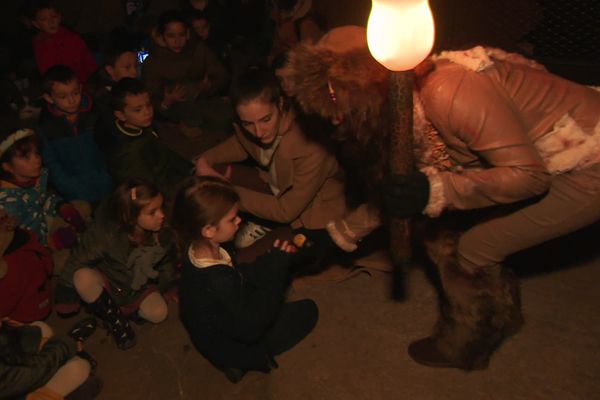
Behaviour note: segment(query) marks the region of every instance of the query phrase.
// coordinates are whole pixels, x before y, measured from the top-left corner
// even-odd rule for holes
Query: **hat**
[[[289,94],[295,98],[305,112],[318,114],[326,118],[331,118],[340,114],[361,114],[368,115],[377,114],[387,95],[389,71],[374,59],[368,49],[365,28],[357,26],[343,26],[329,31],[315,45],[301,44],[289,52],[287,62],[279,73],[289,82]]]

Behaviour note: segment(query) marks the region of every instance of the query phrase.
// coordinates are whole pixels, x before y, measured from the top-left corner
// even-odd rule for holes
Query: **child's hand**
[[[169,107],[174,104],[180,102],[184,101],[186,98],[186,89],[183,85],[177,84],[170,90],[166,88],[164,92],[163,104]]]
[[[282,242],[281,240],[277,239],[273,242],[273,247],[278,249],[283,252],[288,253],[295,253],[297,252],[297,248],[286,240]]]
[[[17,219],[12,216],[6,213],[5,209],[0,209],[0,229],[9,232],[11,232],[15,230],[17,226]]]
[[[59,214],[63,219],[67,223],[75,228],[77,232],[81,233],[86,230],[86,225],[83,219],[77,209],[73,205],[69,203],[64,203],[59,209]]]

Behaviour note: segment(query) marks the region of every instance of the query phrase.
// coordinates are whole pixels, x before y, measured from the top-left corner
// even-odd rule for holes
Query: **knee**
[[[73,278],[73,283],[75,287],[78,291],[84,290],[88,290],[94,288],[98,286],[102,286],[101,279],[99,275],[95,270],[88,268],[81,268],[74,273]]]
[[[140,316],[149,321],[153,323],[159,323],[163,321],[167,318],[168,314],[168,307],[165,301],[161,297],[160,301],[153,302],[151,306],[144,307],[143,304],[140,308]]]
[[[91,371],[91,366],[88,361],[82,358],[75,356],[68,361],[63,367],[64,371],[66,372],[73,382],[77,383],[77,387],[78,386],[84,383],[89,376]]]

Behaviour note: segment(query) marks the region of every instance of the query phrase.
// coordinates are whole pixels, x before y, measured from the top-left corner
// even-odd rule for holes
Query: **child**
[[[74,70],[80,82],[86,82],[88,78],[97,68],[97,66],[93,56],[83,40],[76,34],[61,26],[61,14],[50,1],[36,1],[31,8],[29,16],[33,26],[40,31],[33,39],[33,47],[36,63],[41,74],[43,74],[51,67],[59,64],[68,66]]]
[[[200,135],[202,129],[228,131],[232,120],[232,113],[228,104],[216,95],[225,91],[228,79],[228,75],[222,64],[204,42],[190,36],[190,29],[186,16],[180,12],[174,11],[162,15],[156,28],[157,40],[161,44],[152,49],[142,68],[142,77],[150,94],[155,108],[168,119],[179,122],[182,132],[191,137]]]
[[[54,335],[52,329],[45,323],[37,321],[29,325],[19,324],[9,320],[0,320],[0,377],[0,398],[5,399],[25,398],[30,399],[52,399],[87,400],[95,398],[101,389],[100,382],[89,376],[95,363],[82,349],[81,343],[77,343],[75,338]],[[81,336],[77,340],[86,338]]]
[[[186,244],[180,291],[180,311],[183,322],[196,348],[216,366],[223,369],[228,379],[235,383],[240,380],[247,369],[268,372],[277,365],[273,357],[291,348],[306,336],[314,327],[318,318],[317,306],[312,300],[306,299],[288,303],[284,302],[291,261],[291,254],[296,249],[287,242],[276,241],[272,250],[250,264],[236,265],[221,244],[232,240],[241,221],[237,215],[239,198],[231,185],[215,177],[192,177],[185,182],[175,198],[173,220],[173,226],[181,242]]]
[[[163,197],[156,187],[140,179],[131,179],[118,186],[110,200],[100,205],[96,213],[95,220],[72,253],[59,277],[56,293],[57,312],[64,314],[75,312],[78,308],[78,296],[89,305],[96,315],[105,321],[119,348],[125,350],[135,345],[135,334],[126,316],[132,315],[157,324],[167,317],[167,304],[161,294],[174,286],[175,266],[175,254],[169,231],[163,228],[165,216],[162,209]]]
[[[97,120],[97,114],[92,108],[92,99],[81,91],[81,85],[72,69],[62,65],[58,65],[48,69],[43,78],[43,97],[47,103],[39,122],[40,135],[44,144],[42,154],[44,163],[50,170],[51,184],[68,200],[84,200],[91,203],[97,203],[112,191],[112,183],[102,154],[94,140],[94,126]]]
[[[86,88],[93,94],[95,105],[101,112],[112,112],[110,105],[110,92],[113,86],[124,77],[137,78],[138,72],[138,64],[137,52],[127,45],[118,43],[111,46],[104,53],[105,64],[90,80]]]
[[[55,249],[69,248],[75,244],[77,232],[85,231],[85,222],[73,204],[67,203],[61,198],[47,191],[48,171],[42,165],[37,137],[31,129],[18,129],[16,123],[11,127],[10,121],[6,121],[7,125],[3,125],[5,133],[0,136],[0,206],[9,215],[15,218],[20,228],[30,231],[37,236],[36,244],[37,240],[44,245],[48,244]],[[66,226],[55,220],[58,215],[69,225]]]
[[[111,124],[98,129],[98,142],[103,141],[103,149],[106,153],[109,172],[117,184],[131,177],[140,177],[154,184],[163,190],[168,198],[172,198],[175,186],[184,178],[190,175],[193,167],[192,163],[184,159],[164,145],[152,127],[153,117],[153,109],[149,95],[141,81],[128,77],[120,80],[113,88],[111,94],[114,116]]]

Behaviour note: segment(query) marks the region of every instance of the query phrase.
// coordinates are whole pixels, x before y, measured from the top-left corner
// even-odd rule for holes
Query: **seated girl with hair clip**
[[[105,322],[118,347],[124,350],[135,345],[135,333],[130,325],[128,317],[137,321],[143,320],[158,323],[166,319],[168,310],[163,293],[174,287],[176,259],[169,229],[164,228],[163,195],[155,186],[139,178],[132,178],[120,185],[109,200],[101,204],[97,210],[94,222],[73,251],[60,275],[56,291],[56,310],[64,314],[75,312],[79,306],[79,298],[89,305],[95,314]]]

